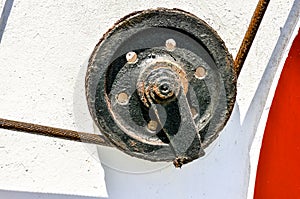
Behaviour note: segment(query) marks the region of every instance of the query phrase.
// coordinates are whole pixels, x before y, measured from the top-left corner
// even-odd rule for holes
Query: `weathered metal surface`
[[[236,73],[233,66],[233,61],[223,42],[214,30],[203,21],[191,14],[180,10],[159,9],[136,12],[125,17],[116,23],[114,27],[105,34],[96,47],[90,59],[86,79],[86,92],[89,109],[94,120],[101,131],[115,146],[129,155],[153,161],[173,161],[174,165],[178,167],[204,155],[204,150],[217,136],[226,123],[232,111],[236,94]]]

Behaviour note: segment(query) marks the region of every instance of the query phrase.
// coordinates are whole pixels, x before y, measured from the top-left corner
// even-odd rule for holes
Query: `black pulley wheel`
[[[173,161],[174,165],[178,167],[204,155],[204,149],[215,140],[229,118],[232,111],[236,96],[236,73],[233,66],[233,60],[224,43],[214,30],[202,20],[187,12],[175,9],[152,9],[133,13],[118,21],[102,38],[95,48],[90,58],[86,78],[86,93],[89,110],[95,123],[103,134],[119,149],[132,156],[152,161]]]

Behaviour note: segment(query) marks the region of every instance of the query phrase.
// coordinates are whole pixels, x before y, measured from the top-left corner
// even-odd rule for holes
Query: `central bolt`
[[[151,71],[149,75],[146,79],[146,86],[148,87],[149,93],[151,97],[154,102],[159,103],[165,103],[177,96],[179,92],[181,86],[180,85],[180,79],[176,73],[172,69],[163,67],[162,68],[158,68]]]
[[[170,92],[169,87],[165,82],[164,84],[160,85],[159,88],[160,92],[163,94],[168,94]]]
[[[150,107],[152,103],[159,104],[167,104],[175,100],[179,93],[182,88],[184,93],[187,93],[187,88],[185,71],[175,62],[167,60],[161,60],[161,56],[160,58],[156,58],[158,61],[147,62],[143,62],[145,65],[144,69],[141,71],[139,79],[137,84],[138,92],[141,100],[145,105],[146,107]]]

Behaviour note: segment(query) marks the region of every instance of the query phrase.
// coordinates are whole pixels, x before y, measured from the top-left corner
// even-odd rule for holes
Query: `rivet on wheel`
[[[207,74],[206,69],[201,66],[199,66],[196,70],[194,75],[195,75],[196,78],[201,79],[205,78],[205,77]]]
[[[128,103],[129,97],[125,92],[122,92],[117,95],[117,99],[118,103],[124,105]]]
[[[134,52],[128,52],[126,55],[126,59],[129,64],[133,64],[136,63],[137,59],[137,54]]]
[[[170,39],[166,40],[166,41],[165,45],[167,50],[170,51],[171,51],[175,50],[176,46],[176,41],[173,39]]]
[[[156,131],[158,126],[158,123],[156,121],[152,120],[148,123],[148,125],[147,126],[150,131]]]

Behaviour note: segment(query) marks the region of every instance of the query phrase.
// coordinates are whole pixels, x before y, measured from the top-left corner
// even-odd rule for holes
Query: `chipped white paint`
[[[0,189],[8,190],[49,193],[76,194],[87,196],[107,197],[111,199],[128,198],[222,198],[239,199],[247,197],[249,173],[249,150],[258,124],[249,125],[254,119],[248,116],[249,107],[275,46],[293,3],[293,0],[273,0],[270,4],[257,36],[238,81],[238,91],[237,102],[231,118],[216,144],[207,156],[190,164],[179,170],[167,166],[160,170],[145,174],[131,174],[117,171],[104,165],[105,177],[100,163],[86,146],[78,143],[9,131],[0,130]],[[234,57],[242,40],[257,1],[246,1],[222,0],[216,1],[202,0],[158,1],[159,0],[111,1],[95,0],[77,1],[15,0],[7,24],[0,46],[0,117],[31,122],[69,129],[79,129],[81,125],[76,115],[82,104],[83,119],[88,118],[85,106],[74,97],[74,92],[84,88],[78,88],[78,79],[82,78],[82,67],[102,35],[117,20],[132,11],[156,7],[179,8],[190,12],[202,18],[217,31]],[[56,195],[44,194],[25,195],[16,194],[14,198],[35,197],[56,198]],[[93,129],[89,120],[84,120],[88,126]],[[252,157],[257,160],[257,151]],[[69,198],[60,194],[59,198]],[[264,107],[262,103],[257,109]],[[261,146],[256,145],[256,150]],[[146,164],[151,167],[151,163]]]

